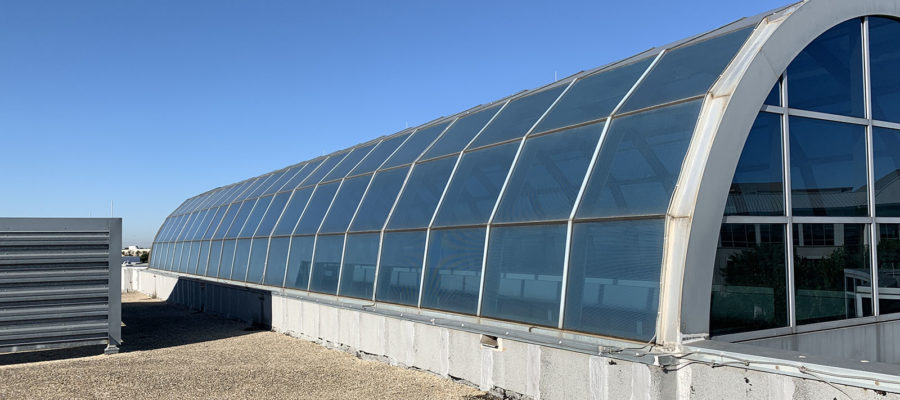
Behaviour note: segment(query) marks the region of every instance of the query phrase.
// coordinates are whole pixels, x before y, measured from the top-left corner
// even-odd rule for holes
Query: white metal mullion
[[[793,329],[797,327],[796,311],[794,250],[793,235],[793,224],[791,168],[790,125],[790,118],[787,109],[789,104],[788,99],[788,79],[787,72],[783,72],[781,79],[781,98],[782,104],[785,108],[785,112],[781,114],[782,154],[783,191],[785,212],[788,222],[785,226],[786,276],[788,303],[788,325]]]
[[[873,142],[874,136],[872,100],[871,74],[870,63],[869,18],[864,17],[861,25],[862,36],[863,80],[864,87],[865,115],[868,123],[866,127],[866,146],[867,153],[866,157],[867,165],[867,191],[869,215],[873,218],[873,223],[869,225],[870,259],[870,270],[871,276],[870,283],[872,292],[872,311],[875,316],[880,315],[879,294],[878,255],[877,246],[879,239],[878,225],[875,223],[876,213],[875,188],[874,157],[874,147]]]

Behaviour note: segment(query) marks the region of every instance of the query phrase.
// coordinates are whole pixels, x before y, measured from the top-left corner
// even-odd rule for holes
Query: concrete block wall
[[[202,303],[205,310],[252,322],[268,319],[274,331],[398,366],[419,369],[476,386],[499,397],[535,399],[632,399],[636,400],[681,399],[703,400],[720,399],[860,399],[873,400],[900,399],[899,395],[776,374],[731,367],[712,367],[702,364],[689,364],[667,373],[660,367],[500,338],[498,349],[482,346],[479,334],[361,311],[330,306],[272,292],[268,306],[261,309],[254,290],[219,284],[216,290],[204,289],[209,293],[216,292],[218,300],[212,301],[208,295],[186,293],[201,290],[197,280],[187,280],[149,270],[134,270],[127,289],[194,307]]]

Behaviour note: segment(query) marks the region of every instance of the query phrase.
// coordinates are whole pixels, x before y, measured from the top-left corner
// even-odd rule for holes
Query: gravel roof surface
[[[430,374],[357,358],[350,354],[273,332],[254,330],[244,323],[195,312],[134,293],[123,294],[123,344],[120,354],[105,356],[99,347],[0,355],[0,399],[40,398],[95,399],[121,399],[144,398],[160,399],[203,398],[230,399],[264,398],[283,399],[466,399],[483,398],[484,394],[473,388]]]

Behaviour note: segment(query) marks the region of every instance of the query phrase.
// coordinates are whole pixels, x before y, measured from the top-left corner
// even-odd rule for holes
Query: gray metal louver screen
[[[121,341],[121,219],[41,218],[0,218],[0,353],[97,344],[109,344],[107,352],[114,352]]]

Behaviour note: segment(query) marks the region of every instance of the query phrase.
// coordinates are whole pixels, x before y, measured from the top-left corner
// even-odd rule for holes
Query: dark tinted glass
[[[788,326],[788,298],[786,284],[785,226],[773,224],[723,224],[716,255],[711,297],[710,326],[710,333],[714,335],[727,334],[766,329]]]
[[[257,236],[269,236],[272,232],[276,223],[284,210],[286,204],[292,192],[283,192],[274,196],[274,197],[260,222],[254,235]]]
[[[250,200],[247,200],[242,203],[238,211],[234,220],[226,233],[226,238],[235,238],[241,230],[246,222],[256,202],[255,198]]]
[[[501,106],[498,105],[461,118],[451,125],[447,130],[433,145],[423,157],[423,159],[428,159],[458,152],[463,150],[472,139],[487,123],[496,113]]]
[[[239,234],[239,237],[251,237],[256,231],[263,216],[266,212],[273,197],[269,196],[258,199]]]
[[[867,316],[872,315],[870,259],[868,245],[868,226],[863,224],[793,224],[796,320],[798,324],[804,324]]]
[[[346,176],[370,151],[374,148],[375,144],[371,144],[366,146],[354,149],[322,180],[325,181],[329,181],[342,178]]]
[[[791,184],[793,213],[797,216],[865,216],[867,212],[867,187],[865,127],[828,121],[794,117],[790,117]]]
[[[446,226],[487,223],[496,201],[502,185],[508,174],[518,147],[520,143],[513,142],[464,154],[450,183],[440,209],[435,220],[435,226]]]
[[[472,144],[474,148],[515,138],[519,138],[526,134],[557,98],[567,85],[563,84],[552,88],[517,99],[508,104],[492,122],[478,136]]]
[[[207,269],[205,275],[207,276],[214,277],[218,276],[221,253],[222,253],[222,241],[212,241],[210,246],[209,259]]]
[[[558,325],[566,235],[566,225],[561,224],[543,225],[492,228],[489,241],[482,309],[482,315],[502,319],[554,327]]]
[[[235,246],[235,240],[226,240],[223,242],[220,266],[218,272],[218,277],[222,279],[230,279],[234,260]]]
[[[347,156],[348,152],[329,156],[326,160],[322,162],[320,166],[307,177],[301,184],[301,186],[313,185],[319,183],[343,158]]]
[[[268,238],[256,238],[252,240],[249,263],[246,281],[253,283],[259,283],[262,281],[264,273],[268,247]]]
[[[286,268],[288,253],[290,242],[290,238],[286,237],[272,238],[269,245],[266,267],[265,270],[264,284],[278,287],[282,286]]]
[[[378,286],[376,293],[376,300],[409,305],[417,305],[420,282],[420,276],[424,254],[426,232],[422,231],[415,232],[390,232],[384,234],[381,255],[381,262],[378,277]]]
[[[348,234],[342,269],[339,295],[367,299],[372,299],[380,237],[378,233],[349,235]]]
[[[746,140],[734,175],[726,205],[725,215],[784,215],[784,205],[782,157],[781,115],[760,112]]]
[[[382,165],[387,158],[391,156],[397,149],[409,136],[408,133],[384,140],[375,147],[366,158],[362,160],[358,166],[351,172],[351,175],[356,175],[374,171]]]
[[[642,340],[648,340],[654,335],[659,299],[660,270],[662,260],[664,219],[584,223],[575,224],[570,262],[564,325],[567,329]]]
[[[383,169],[410,163],[416,160],[443,131],[450,122],[446,122],[434,126],[417,131],[407,140],[400,147],[385,163]]]
[[[389,212],[395,201],[409,170],[408,168],[400,168],[376,173],[368,191],[363,199],[356,217],[352,223],[350,231],[356,231],[379,230],[383,227]]]
[[[900,189],[893,186],[900,184],[900,131],[875,127],[873,134],[874,168],[876,215],[880,217],[900,217]]]
[[[237,241],[234,259],[233,270],[231,276],[231,280],[240,281],[245,281],[248,270],[251,241],[250,239],[240,239]]]
[[[327,184],[318,186],[313,194],[311,199],[296,228],[293,234],[309,234],[316,233],[328,208],[333,200],[335,193],[339,186],[339,181]]]
[[[535,130],[535,133],[602,118],[609,116],[625,95],[637,81],[652,61],[652,58],[646,58],[629,65],[599,72],[593,75],[578,80],[551,111],[541,122]]]
[[[444,189],[451,171],[456,161],[453,157],[427,162],[415,166],[401,195],[395,208],[390,221],[388,227],[394,229],[425,227],[429,224],[438,201]]]
[[[569,218],[577,195],[588,169],[590,160],[595,149],[604,124],[600,123],[576,128],[528,139],[525,144],[501,201],[494,222],[518,222],[563,219]]]
[[[326,217],[320,230],[321,233],[332,233],[345,232],[347,229],[372,176],[371,174],[350,179],[344,180]]]
[[[813,111],[864,117],[864,103],[862,67],[861,24],[857,18],[838,25],[824,33],[807,46],[792,62],[787,69],[788,89],[788,101],[790,107]]]
[[[900,268],[900,225],[896,224],[878,224],[879,234],[879,240],[877,248],[878,266],[879,301],[880,309],[880,314],[888,314],[900,312]]]
[[[273,232],[273,235],[286,235],[291,234],[302,214],[314,189],[312,186],[306,188],[294,191],[292,196],[289,201]]]
[[[703,38],[667,52],[633,93],[622,108],[621,112],[627,112],[703,94],[712,86],[733,58],[754,28],[747,28],[709,39]]]
[[[459,229],[431,230],[429,248],[425,273],[422,303],[422,307],[475,315],[477,307],[485,239],[485,228]]]
[[[781,105],[781,99],[780,92],[781,88],[780,86],[780,82],[776,82],[776,83],[768,95],[764,102],[764,104],[768,105],[779,106]]]
[[[313,266],[310,285],[310,290],[324,293],[335,294],[337,289],[343,245],[344,241],[344,235],[333,235],[331,236],[319,236],[316,242],[315,249]]]
[[[299,236],[291,239],[287,271],[285,281],[285,287],[304,290],[307,290],[315,236]]]
[[[887,18],[869,17],[869,46],[871,83],[872,109],[873,118],[886,121],[900,122],[900,76],[897,72],[897,67],[900,63],[900,43],[897,39],[900,35],[900,22]]]
[[[666,211],[679,174],[692,135],[699,111],[700,100],[645,112],[613,120],[602,145],[596,165],[593,170],[577,217],[594,217],[651,214],[660,214]]]

